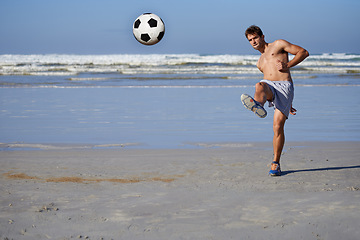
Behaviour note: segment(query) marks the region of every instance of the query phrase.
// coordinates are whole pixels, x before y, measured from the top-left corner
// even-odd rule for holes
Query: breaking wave
[[[113,73],[125,75],[154,74],[176,75],[183,74],[224,75],[259,74],[259,71],[255,67],[258,59],[258,55],[210,55],[188,54],[161,54],[139,55],[69,55],[49,54],[47,55],[0,55],[0,75],[26,75],[49,76],[72,76],[84,73]],[[307,60],[300,64],[293,70],[299,73],[307,74],[316,73],[360,73],[360,55],[350,54],[323,54],[310,56]]]

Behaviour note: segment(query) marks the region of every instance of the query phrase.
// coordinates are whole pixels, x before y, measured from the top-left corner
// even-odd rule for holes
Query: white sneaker
[[[249,95],[245,94],[242,94],[241,96],[241,100],[243,104],[245,107],[246,108],[252,111],[258,116],[261,118],[265,118],[267,115],[267,111],[257,102]]]

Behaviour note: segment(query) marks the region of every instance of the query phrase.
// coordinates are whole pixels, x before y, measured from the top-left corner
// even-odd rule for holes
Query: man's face
[[[256,34],[249,34],[248,33],[247,38],[249,42],[255,50],[259,50],[264,44],[264,36],[259,36],[259,35],[255,33]]]

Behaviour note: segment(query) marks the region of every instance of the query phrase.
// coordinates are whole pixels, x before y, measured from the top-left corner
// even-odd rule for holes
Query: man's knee
[[[265,94],[266,100],[271,100],[273,98],[273,94],[271,90],[270,89],[270,88],[267,83],[262,82],[258,82],[257,84],[256,82],[255,88],[255,92],[260,93],[261,93]]]
[[[281,122],[274,122],[273,125],[273,130],[275,135],[279,135],[284,133],[284,124]]]
[[[258,82],[257,84],[256,82],[255,89],[257,90],[264,91],[265,89],[265,84],[267,83]]]
[[[274,115],[273,128],[274,134],[279,135],[284,133],[284,127],[286,120],[286,116],[277,109],[276,108]]]

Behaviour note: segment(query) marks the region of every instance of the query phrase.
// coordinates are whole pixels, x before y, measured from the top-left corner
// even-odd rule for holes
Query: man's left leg
[[[277,109],[275,109],[273,123],[273,132],[274,130],[273,145],[274,157],[273,162],[271,168],[271,170],[275,170],[280,169],[280,159],[283,148],[285,142],[285,138],[284,127],[286,121],[286,117],[282,112]],[[271,174],[271,172],[269,173],[272,175],[276,175],[280,175],[280,171],[278,174],[275,172],[272,172],[276,174]]]

